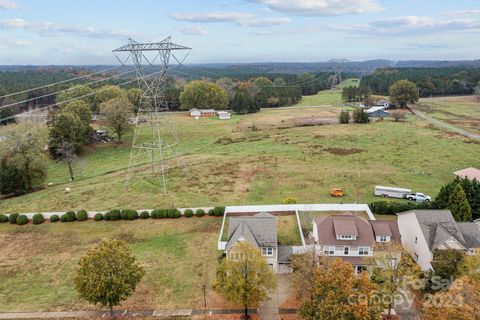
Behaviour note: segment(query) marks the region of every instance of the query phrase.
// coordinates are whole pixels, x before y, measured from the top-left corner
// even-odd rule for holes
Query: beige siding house
[[[375,243],[384,243],[394,241],[400,242],[400,236],[397,225],[395,221],[369,221],[363,218],[350,214],[344,214],[342,215],[331,215],[314,219],[312,223],[312,237],[316,247],[317,252],[321,255],[332,257],[338,257],[352,264],[357,273],[366,269],[370,264],[370,258],[374,256]]]
[[[236,259],[236,255],[235,246],[240,242],[247,241],[255,248],[259,249],[267,263],[273,272],[278,272],[278,254],[277,227],[276,218],[271,214],[263,212],[253,216],[243,217],[230,217],[228,229],[228,241],[225,248],[226,258],[229,259]]]
[[[465,251],[468,254],[474,254],[480,247],[480,226],[472,222],[456,222],[449,210],[417,210],[404,212],[398,214],[398,224],[404,249],[411,254],[411,255],[424,271],[433,270],[432,263],[434,250],[439,250],[452,249]]]

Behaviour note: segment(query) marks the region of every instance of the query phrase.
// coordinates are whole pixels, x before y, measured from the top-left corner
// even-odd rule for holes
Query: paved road
[[[480,136],[479,134],[475,134],[454,126],[429,116],[426,114],[422,112],[415,109],[412,109],[415,114],[418,118],[422,119],[438,127],[451,131],[455,132],[473,140],[475,140],[480,141]]]

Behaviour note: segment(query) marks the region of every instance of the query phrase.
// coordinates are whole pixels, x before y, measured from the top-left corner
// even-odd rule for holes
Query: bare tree
[[[57,150],[58,156],[59,154],[59,159],[67,163],[69,168],[70,180],[73,181],[74,179],[74,175],[72,166],[72,162],[77,159],[77,156],[74,144],[68,141],[62,141],[60,145]]]

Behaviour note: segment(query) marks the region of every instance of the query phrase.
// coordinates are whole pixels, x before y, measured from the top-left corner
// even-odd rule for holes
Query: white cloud
[[[374,21],[367,24],[355,24],[331,25],[330,28],[336,30],[344,31],[352,33],[359,33],[377,35],[398,35],[429,34],[444,32],[480,32],[480,20],[476,19],[439,19],[434,17],[424,16],[403,16],[399,17],[387,18]]]
[[[247,13],[233,12],[212,12],[208,13],[175,13],[171,15],[172,18],[179,21],[186,21],[196,23],[221,23],[223,22],[234,23],[240,26],[247,27],[263,27],[279,25],[289,23],[290,19],[285,17],[275,18],[259,18],[252,14]]]
[[[84,37],[97,38],[125,39],[132,37],[138,37],[142,35],[136,33],[123,30],[113,29],[97,29],[93,27],[87,26],[84,27],[55,24],[51,22],[44,22],[36,24],[32,24],[22,19],[12,19],[8,20],[0,20],[0,28],[7,29],[24,29],[38,34],[44,36],[59,36],[67,34]]]
[[[332,16],[350,14],[358,14],[376,12],[383,10],[377,0],[244,0],[247,1],[265,5],[272,10],[300,16]]]
[[[22,19],[10,19],[6,20],[0,20],[0,28],[8,29],[9,28],[24,28],[28,26],[29,25],[28,22]]]
[[[14,2],[10,0],[0,0],[0,9],[9,10],[13,10],[18,8],[18,5]]]
[[[462,10],[450,11],[442,12],[441,15],[444,16],[465,16],[480,15],[480,9],[472,9],[470,10]]]
[[[188,26],[190,27],[178,28],[176,29],[186,35],[204,35],[208,34],[207,30],[200,26]]]

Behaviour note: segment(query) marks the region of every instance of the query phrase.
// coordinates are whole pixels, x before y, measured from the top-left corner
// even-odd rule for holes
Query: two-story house
[[[450,249],[461,250],[469,254],[479,252],[480,246],[480,226],[473,222],[456,222],[449,210],[415,210],[398,213],[398,223],[401,235],[402,245],[411,255],[424,271],[433,270],[432,263],[434,250],[439,250]]]
[[[369,221],[361,217],[350,214],[344,214],[340,215],[331,215],[323,217],[318,217],[313,220],[312,237],[316,246],[316,250],[322,255],[333,257],[338,257],[352,264],[357,273],[363,271],[370,265],[371,259],[368,257],[373,257],[375,244],[396,241],[400,242],[400,235],[395,221]]]
[[[243,241],[247,241],[255,248],[259,249],[273,272],[277,272],[278,266],[278,254],[277,231],[277,227],[276,218],[271,214],[263,212],[253,216],[243,217],[229,217],[228,234],[228,241],[225,248],[226,258],[235,260],[238,254],[235,250],[236,244]]]

